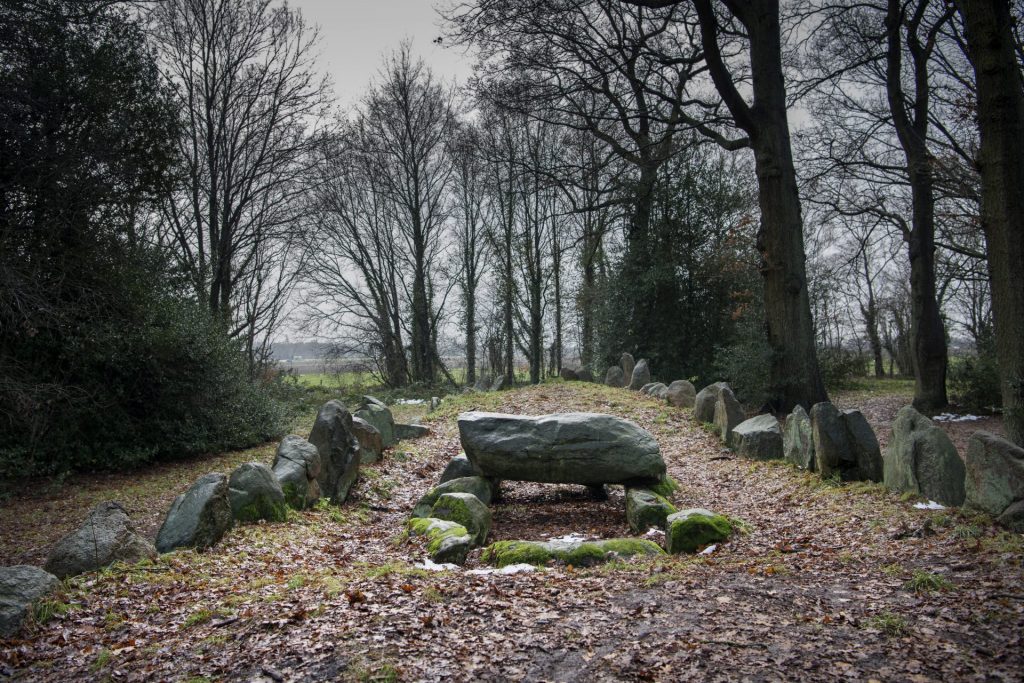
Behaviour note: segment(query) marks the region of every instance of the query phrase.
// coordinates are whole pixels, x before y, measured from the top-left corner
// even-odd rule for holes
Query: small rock
[[[467,554],[473,546],[473,540],[467,529],[456,522],[430,518],[412,518],[407,523],[407,529],[410,535],[426,536],[427,540],[427,549],[432,562],[442,564],[449,563],[459,565],[465,564]]]
[[[156,549],[163,554],[184,546],[203,550],[216,544],[233,525],[233,517],[228,492],[228,477],[220,473],[210,473],[197,480],[187,492],[178,496],[173,503],[157,535]]]
[[[157,555],[156,549],[150,541],[137,532],[127,513],[119,503],[108,501],[99,504],[93,508],[80,528],[63,537],[50,551],[45,566],[46,571],[61,579],[104,568],[118,561],[133,564],[145,559],[154,559]]]
[[[665,529],[667,517],[678,510],[665,498],[648,489],[638,488],[626,488],[626,511],[627,521],[632,531],[639,534],[644,532],[653,527]]]
[[[410,516],[424,518],[429,516],[431,510],[439,497],[447,493],[469,493],[475,496],[485,505],[489,505],[493,499],[493,484],[487,479],[480,476],[469,476],[450,480],[433,487],[422,496],[414,508]]]
[[[39,600],[60,587],[60,580],[55,576],[37,567],[26,565],[18,565],[0,568],[0,638],[11,638],[19,631],[31,612],[33,605]]]
[[[234,520],[251,522],[262,520],[281,522],[287,519],[286,500],[282,487],[271,469],[262,463],[243,463],[229,477],[229,496]]]
[[[438,482],[442,484],[455,479],[466,477],[475,477],[481,474],[476,470],[468,459],[464,452],[450,460]]]
[[[400,440],[408,440],[421,438],[430,434],[430,429],[426,426],[415,424],[407,424],[398,423],[394,424],[396,437]]]
[[[666,544],[667,552],[671,554],[686,553],[693,553],[705,546],[727,540],[732,532],[732,525],[726,517],[704,509],[697,508],[680,511],[667,517]]]
[[[481,561],[500,567],[522,564],[528,564],[537,566],[556,561],[576,567],[588,567],[614,559],[639,555],[660,555],[665,553],[659,545],[647,539],[621,538],[589,541],[578,539],[553,540],[544,542],[524,541],[499,541],[487,547],[481,557]]]

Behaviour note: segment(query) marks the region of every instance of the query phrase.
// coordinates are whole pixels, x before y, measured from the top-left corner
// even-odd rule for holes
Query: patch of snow
[[[917,509],[932,510],[939,510],[946,509],[946,506],[934,501],[929,500],[927,503],[916,503],[913,507]]]
[[[703,555],[709,555],[713,553],[717,548],[717,544],[713,544],[708,546],[698,554]]]
[[[942,413],[944,414],[937,415],[932,418],[934,421],[943,422],[967,422],[981,420],[981,417],[971,414],[959,415],[952,413]]]
[[[426,400],[422,399],[400,399],[396,401],[396,405],[421,405],[426,403]]]
[[[533,572],[537,570],[536,566],[528,564],[521,563],[509,565],[498,569],[480,569],[468,570],[465,574],[474,575],[488,575],[493,574],[506,575]]]
[[[461,568],[458,565],[450,563],[437,564],[428,558],[423,561],[425,562],[414,564],[415,568],[430,571],[442,571],[457,570]]]
[[[665,532],[660,529],[655,527],[651,527],[644,535],[646,537],[657,537],[664,536]]]
[[[559,543],[572,543],[584,541],[588,539],[588,536],[575,533],[571,533],[565,536],[548,539],[552,542]]]

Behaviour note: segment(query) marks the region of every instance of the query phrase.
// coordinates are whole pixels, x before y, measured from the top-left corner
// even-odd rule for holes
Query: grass
[[[902,616],[887,611],[879,614],[866,620],[865,625],[870,628],[878,630],[892,637],[897,637],[903,634],[907,628],[907,622]]]
[[[939,575],[922,570],[915,570],[909,580],[905,582],[903,586],[904,590],[911,591],[917,593],[926,593],[936,591],[947,591],[954,587],[950,581]]]
[[[195,611],[186,618],[182,626],[183,629],[188,629],[208,622],[214,617],[214,612],[204,608]]]

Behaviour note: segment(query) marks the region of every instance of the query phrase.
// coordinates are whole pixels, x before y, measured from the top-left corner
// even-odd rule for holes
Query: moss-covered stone
[[[575,566],[590,566],[604,562],[617,557],[628,557],[638,555],[656,555],[665,553],[661,547],[652,541],[641,539],[622,538],[591,541],[552,541],[544,542],[522,541],[499,541],[486,548],[482,556],[483,561],[501,567],[516,564],[543,565],[553,561]]]
[[[407,530],[410,535],[425,536],[427,540],[427,549],[432,561],[439,563],[452,563],[462,565],[465,561],[467,555],[473,544],[472,537],[464,526],[453,521],[430,518],[413,518],[407,521]]]
[[[680,484],[670,476],[666,474],[653,486],[648,487],[652,492],[662,497],[667,498],[680,489]]]
[[[431,489],[420,498],[413,510],[411,517],[429,517],[432,509],[438,498],[445,493],[470,493],[480,500],[484,505],[490,505],[493,495],[493,488],[491,482],[484,477],[475,476],[457,478],[443,483]]]
[[[455,492],[440,495],[431,510],[430,516],[433,518],[453,521],[465,527],[471,535],[476,545],[484,545],[492,523],[492,516],[490,510],[474,494]]]
[[[626,490],[626,509],[627,521],[633,533],[642,533],[653,527],[664,528],[667,517],[678,510],[665,498],[648,489],[638,488],[631,488]]]
[[[726,517],[704,509],[689,509],[672,514],[667,518],[666,543],[668,552],[672,554],[696,552],[701,547],[726,540],[732,533],[732,525]]]

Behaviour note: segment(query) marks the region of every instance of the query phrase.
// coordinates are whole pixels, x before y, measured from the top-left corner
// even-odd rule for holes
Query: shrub
[[[862,377],[865,373],[865,360],[861,354],[840,348],[841,349],[818,349],[818,359],[823,381],[829,390],[849,388],[855,378]]]
[[[989,410],[1002,404],[999,373],[994,347],[994,340],[982,339],[975,353],[952,359],[948,373],[948,381],[954,400],[963,408],[976,411]]]

